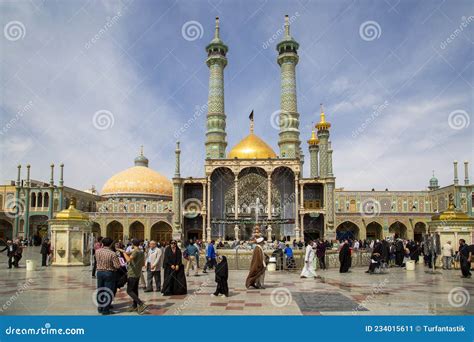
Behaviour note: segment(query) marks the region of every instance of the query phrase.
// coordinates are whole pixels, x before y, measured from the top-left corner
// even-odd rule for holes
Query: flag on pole
[[[254,117],[254,111],[253,109],[249,116],[249,119],[253,121]]]

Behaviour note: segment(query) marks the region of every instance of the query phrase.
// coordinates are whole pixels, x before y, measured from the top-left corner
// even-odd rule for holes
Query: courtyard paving
[[[298,272],[267,272],[265,280],[266,288],[261,290],[247,290],[244,286],[247,271],[230,271],[229,279],[230,297],[210,297],[215,288],[213,272],[187,277],[188,294],[184,296],[163,296],[158,292],[144,293],[140,289],[140,296],[149,306],[148,315],[474,315],[474,299],[470,298],[474,291],[474,279],[460,279],[460,270],[442,271],[430,275],[423,266],[417,265],[416,271],[409,271],[399,268],[391,268],[387,274],[368,275],[365,268],[352,268],[351,273],[339,274],[337,268],[317,272],[320,278],[316,279],[301,279]],[[36,271],[26,271],[25,260],[33,258],[39,262],[40,256],[38,248],[28,248],[19,269],[7,269],[5,253],[0,255],[0,315],[97,315],[97,310],[93,300],[97,280],[91,279],[90,267],[72,267],[68,268],[54,267],[40,268]],[[114,302],[114,309],[120,315],[137,315],[124,310],[131,304],[126,292],[123,288],[118,293]]]

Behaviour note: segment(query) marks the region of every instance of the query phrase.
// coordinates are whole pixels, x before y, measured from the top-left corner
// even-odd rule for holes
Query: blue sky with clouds
[[[178,135],[182,150],[182,175],[203,176],[205,112],[199,109],[207,103],[208,72],[204,48],[213,37],[214,16],[221,17],[221,37],[229,47],[225,79],[228,150],[248,133],[248,112],[255,110],[256,132],[277,151],[278,131],[272,121],[272,114],[279,109],[280,76],[273,36],[277,36],[285,14],[292,16],[291,34],[300,44],[297,72],[298,109],[301,116],[300,129],[307,161],[307,144],[313,122],[318,119],[320,102],[324,103],[328,120],[332,123],[331,136],[337,186],[358,190],[367,189],[416,190],[425,188],[434,168],[442,186],[452,183],[452,160],[474,162],[473,77],[474,8],[471,1],[261,1],[196,1],[16,1],[2,0],[0,6],[1,82],[1,175],[1,181],[15,178],[17,163],[31,163],[33,179],[49,180],[49,163],[65,162],[65,184],[84,189],[93,184],[100,189],[108,177],[130,166],[142,145],[153,169],[171,177],[174,170],[174,144]],[[189,24],[197,30],[183,30]]]

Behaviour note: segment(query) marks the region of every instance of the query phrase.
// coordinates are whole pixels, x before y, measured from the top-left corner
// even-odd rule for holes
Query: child
[[[219,258],[219,262],[216,267],[215,274],[215,280],[217,284],[217,286],[216,291],[211,295],[213,296],[224,295],[227,297],[229,296],[228,282],[228,267],[227,260],[225,256],[220,256]]]

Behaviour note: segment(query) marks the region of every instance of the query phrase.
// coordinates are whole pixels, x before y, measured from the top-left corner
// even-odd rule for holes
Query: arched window
[[[37,203],[37,207],[43,207],[43,196],[41,192],[39,193],[38,194]]]
[[[36,207],[36,193],[33,192],[31,195],[31,207]]]
[[[46,192],[44,195],[44,200],[43,207],[48,208],[49,206],[49,193]]]

